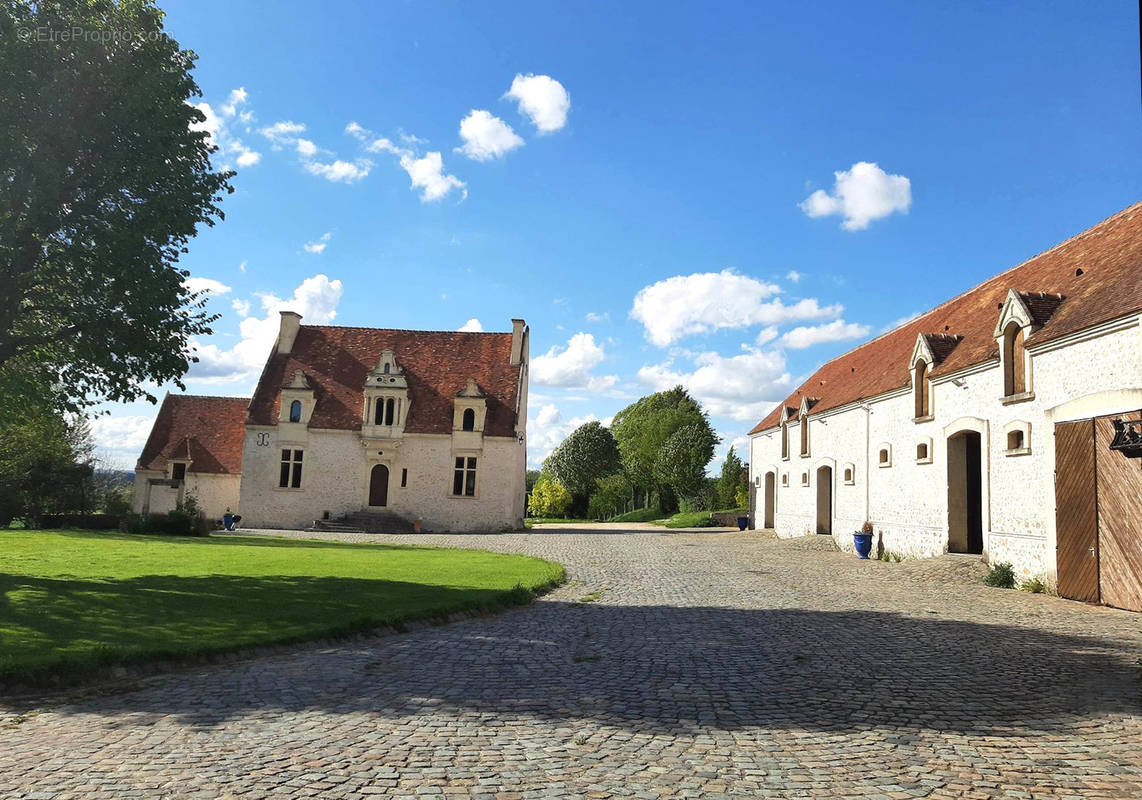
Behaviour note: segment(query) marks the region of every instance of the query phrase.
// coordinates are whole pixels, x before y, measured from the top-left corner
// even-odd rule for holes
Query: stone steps
[[[368,533],[413,533],[414,529],[412,522],[397,514],[386,511],[373,511],[369,512],[356,512],[347,514],[336,522],[356,527]]]

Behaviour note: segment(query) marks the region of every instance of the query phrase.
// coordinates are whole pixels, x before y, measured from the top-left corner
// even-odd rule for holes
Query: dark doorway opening
[[[948,439],[947,458],[948,500],[948,552],[983,554],[982,467],[982,441],[979,432],[967,431],[955,434]]]
[[[764,506],[763,527],[769,529],[774,528],[774,519],[776,499],[776,475],[772,472],[768,472],[765,477],[764,496]]]
[[[833,469],[828,466],[822,466],[816,471],[817,485],[817,522],[816,529],[818,534],[832,535],[833,487]]]
[[[389,471],[387,466],[383,464],[377,464],[372,469],[370,477],[369,500],[369,506],[387,506],[387,495],[389,476]]]

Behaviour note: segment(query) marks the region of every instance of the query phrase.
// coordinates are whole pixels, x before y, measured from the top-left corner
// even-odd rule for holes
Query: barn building
[[[749,433],[754,526],[774,529],[779,536],[830,535],[846,550],[853,550],[853,532],[870,520],[876,549],[913,557],[975,552],[991,563],[1010,562],[1021,576],[1046,578],[1063,596],[1142,611],[1142,202],[823,365]]]

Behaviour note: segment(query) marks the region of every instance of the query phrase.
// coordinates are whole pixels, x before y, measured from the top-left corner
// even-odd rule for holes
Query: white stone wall
[[[495,531],[522,526],[524,498],[525,447],[514,438],[484,437],[481,453],[463,452],[478,457],[476,497],[452,497],[454,457],[454,441],[450,435],[405,434],[399,441],[386,442],[373,440],[367,448],[356,431],[311,430],[279,440],[279,431],[271,426],[248,426],[245,438],[240,506],[243,527],[305,528],[328,512],[331,517],[368,509],[369,479],[373,465],[381,462],[389,468],[388,510],[411,521],[421,519],[424,531]],[[282,448],[304,450],[301,489],[278,488]],[[407,487],[400,486],[404,469],[408,470]]]
[[[184,482],[183,495],[193,494],[206,517],[213,522],[218,522],[227,508],[235,509],[238,505],[241,479],[240,475],[203,474],[188,472]],[[165,513],[176,508],[179,492],[175,487],[155,486],[150,489],[149,513]],[[148,478],[165,479],[167,474],[158,471],[136,470],[133,500],[134,513],[142,513],[147,500]]]
[[[816,531],[818,467],[833,466],[834,498],[833,536],[844,550],[853,550],[852,534],[866,518],[873,522],[879,547],[911,557],[927,557],[948,551],[948,437],[959,430],[976,430],[982,434],[984,553],[990,562],[1010,561],[1021,575],[1055,578],[1053,410],[1078,398],[1125,389],[1142,388],[1142,336],[1136,318],[1133,325],[1059,347],[1032,348],[1032,400],[1008,405],[1002,403],[1003,379],[998,363],[962,375],[956,383],[946,379],[933,382],[933,421],[915,424],[913,396],[909,390],[874,398],[866,408],[854,407],[809,417],[810,457],[800,457],[800,426],[794,419],[789,427],[790,458],[782,461],[780,429],[751,436],[750,470],[757,494],[757,520],[763,519],[765,471],[777,470],[776,532],[783,537],[806,535]],[[1013,422],[1030,423],[1030,454],[1007,456],[1006,428]],[[892,466],[880,468],[877,457],[880,443],[891,445]],[[916,463],[916,444],[930,441],[930,463]],[[854,486],[844,485],[843,469],[848,462],[855,466]],[[809,486],[802,485],[802,473],[809,472]],[[1125,397],[1119,412],[1134,400]],[[782,486],[782,475],[788,474],[788,486]]]

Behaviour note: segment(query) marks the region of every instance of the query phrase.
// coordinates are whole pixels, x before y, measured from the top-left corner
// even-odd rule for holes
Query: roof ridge
[[[466,334],[473,335],[511,335],[511,331],[463,331],[412,329],[392,328],[380,328],[365,326],[335,325],[303,325],[299,327],[310,328],[323,328],[343,330],[363,330],[383,332],[416,333]]]
[[[164,398],[164,402],[166,397],[179,398],[213,399],[224,400],[242,400],[249,401],[251,397],[219,395],[208,395],[188,393],[172,393],[168,392]]]
[[[1060,242],[977,284],[901,324],[883,332],[877,336],[855,346],[823,363],[805,379],[807,381],[827,364],[845,357],[892,334],[908,325],[920,320],[961,299],[970,295],[1011,272],[1020,268],[1032,261],[1056,250],[1071,242],[1078,240],[1088,235],[1119,217],[1135,209],[1142,209],[1142,201],[1138,201],[1130,206],[1104,219],[1093,226]],[[1038,290],[1024,290],[1029,292]]]

